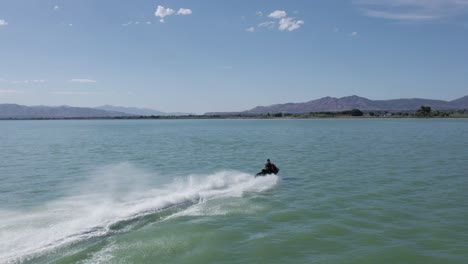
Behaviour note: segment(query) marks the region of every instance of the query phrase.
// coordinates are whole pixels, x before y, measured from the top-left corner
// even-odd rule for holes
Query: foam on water
[[[157,212],[162,209],[184,203],[191,203],[195,206],[206,201],[229,197],[241,197],[246,192],[260,192],[270,189],[277,184],[279,177],[272,175],[255,178],[251,175],[235,171],[223,171],[207,175],[190,175],[183,177],[177,177],[173,180],[165,183],[162,179],[159,184],[150,184],[150,178],[164,178],[144,172],[126,163],[104,167],[91,175],[89,180],[77,187],[73,187],[70,192],[76,195],[49,202],[32,210],[24,211],[0,211],[0,262],[21,262],[37,256],[61,246],[87,239],[108,234],[111,230],[112,225]],[[196,211],[196,215],[202,214],[198,206],[193,209],[189,207],[185,213],[177,213],[173,216],[192,215]]]

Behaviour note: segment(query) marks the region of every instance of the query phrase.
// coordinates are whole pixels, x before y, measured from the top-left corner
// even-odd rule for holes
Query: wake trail
[[[241,197],[247,192],[262,192],[273,188],[280,179],[274,175],[254,178],[253,175],[234,171],[223,171],[207,175],[191,175],[183,177],[178,177],[171,182],[151,188],[147,181],[151,176],[134,168],[126,163],[101,168],[88,182],[81,185],[80,190],[73,190],[77,195],[64,198],[27,211],[0,211],[0,262],[13,263],[25,261],[48,252],[53,249],[76,242],[111,234],[114,227],[120,223],[155,213],[163,209],[187,203],[193,205],[216,199],[231,197]],[[168,219],[185,214],[180,212],[164,217]]]

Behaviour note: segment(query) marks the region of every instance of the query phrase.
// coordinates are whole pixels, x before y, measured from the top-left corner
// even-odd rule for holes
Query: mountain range
[[[0,118],[5,119],[11,118],[16,119],[41,118],[88,118],[111,117],[122,117],[133,116],[130,114],[119,112],[107,111],[99,109],[81,107],[59,106],[55,107],[45,106],[27,106],[15,104],[0,104]]]
[[[249,110],[238,112],[212,112],[204,114],[206,115],[254,115],[272,113],[298,113],[321,112],[334,112],[355,109],[359,109],[362,111],[388,111],[392,112],[401,111],[415,111],[422,106],[429,106],[435,110],[457,110],[468,109],[468,96],[450,101],[423,99],[416,98],[410,99],[372,100],[354,95],[340,98],[330,97],[326,97],[302,103],[294,103],[278,104],[267,106],[258,106]],[[55,107],[45,106],[26,106],[15,104],[0,104],[0,119],[19,119],[42,118],[50,119],[57,118],[97,118],[120,117],[145,116],[167,116],[190,115],[186,113],[167,113],[151,109],[130,107],[123,107],[107,105],[94,108],[82,107],[60,106]]]
[[[105,106],[94,107],[97,109],[114,112],[119,112],[140,116],[173,116],[190,115],[190,113],[178,113],[180,112],[170,113],[163,112],[156,110],[147,108],[127,107],[116,106],[108,105],[103,105]]]
[[[38,119],[83,118],[104,118],[121,117],[144,116],[171,116],[190,115],[185,113],[167,113],[147,108],[125,107],[106,105],[94,108],[84,107],[59,106],[55,107],[49,106],[27,106],[15,104],[0,104],[0,119]]]
[[[363,111],[414,111],[418,109],[422,106],[429,106],[435,110],[453,110],[468,109],[468,96],[463,97],[452,101],[435,100],[415,98],[411,99],[374,100],[372,100],[354,95],[340,98],[330,97],[326,97],[302,103],[294,103],[278,104],[267,106],[258,106],[252,109],[241,112],[238,114],[256,114],[277,113],[281,112],[286,113],[298,113],[321,112],[334,112],[355,109],[359,109]]]

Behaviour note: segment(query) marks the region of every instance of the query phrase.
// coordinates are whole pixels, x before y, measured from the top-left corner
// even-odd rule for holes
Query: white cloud
[[[468,6],[468,0],[355,0],[356,4],[367,5],[376,5],[399,6],[410,6],[419,7],[432,8],[440,6],[454,5],[459,6]]]
[[[70,82],[86,83],[94,83],[98,82],[96,80],[86,79],[71,79]]]
[[[255,28],[254,27],[250,27],[245,30],[249,32],[254,32],[255,30]]]
[[[285,11],[281,10],[277,10],[275,11],[274,11],[267,16],[269,17],[279,19],[287,16],[287,13]]]
[[[282,18],[279,22],[279,30],[282,31],[286,30],[291,31],[298,29],[305,22],[302,20],[292,20],[295,18]]]
[[[0,89],[0,94],[6,94],[19,93],[23,93],[19,91],[18,90],[10,89],[9,89]]]
[[[192,14],[192,13],[191,9],[180,8],[177,13],[177,15],[188,15]]]
[[[350,37],[356,37],[358,34],[358,32],[352,32],[351,34],[350,32]]]
[[[67,25],[70,26],[70,27],[74,25],[70,23],[70,24]]]
[[[257,11],[256,14],[258,16],[263,16],[263,12],[261,11]]]
[[[73,91],[55,91],[53,92],[49,92],[49,94],[64,95],[82,95],[97,94],[94,92],[89,92]]]
[[[37,83],[44,83],[47,81],[43,80],[20,80],[18,81],[13,81],[10,83],[17,84],[22,84]]]
[[[135,21],[137,22],[130,21],[129,22],[121,24],[123,26],[127,26],[134,25],[145,24],[150,25],[153,23],[150,21],[143,22]]]
[[[365,15],[372,17],[387,19],[394,20],[418,21],[429,20],[431,20],[439,18],[438,16],[434,15],[429,15],[414,13],[397,13],[381,11],[371,10],[364,10]]]
[[[6,20],[2,19],[0,19],[0,26],[4,26],[8,25],[8,22]]]
[[[53,8],[54,11],[57,11],[61,8],[57,5],[55,5]]]
[[[164,23],[164,17],[169,16],[175,13],[175,11],[174,10],[170,8],[166,8],[162,6],[158,5],[156,12],[155,11],[155,16],[160,17],[160,22],[163,23]]]
[[[371,17],[393,20],[417,22],[428,21],[434,21],[454,17],[459,15],[468,14],[468,0],[354,0],[355,4],[361,9],[364,15]]]
[[[178,15],[188,15],[192,14],[192,10],[190,9],[184,8],[180,8],[176,13],[175,10],[158,5],[155,15],[156,16],[160,18],[160,22],[163,23],[165,22],[164,18],[167,16],[169,16],[175,14],[175,13]]]
[[[266,21],[258,24],[257,27],[260,28],[264,27],[267,28],[271,29],[278,25],[278,29],[281,31],[292,31],[297,29],[301,27],[305,22],[302,20],[297,20],[296,21],[294,17],[287,17],[287,12],[283,10],[275,10],[268,15],[268,17],[276,19],[279,19],[276,21]],[[294,11],[294,13],[298,13],[298,11]]]
[[[276,24],[276,22],[272,21],[265,21],[267,22],[263,22],[259,24],[258,23],[258,27],[262,27],[273,28]]]

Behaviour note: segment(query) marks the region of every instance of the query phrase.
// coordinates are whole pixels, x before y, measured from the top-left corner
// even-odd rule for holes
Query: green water
[[[468,263],[468,119],[315,119],[311,120],[174,120],[0,121],[0,263],[374,263]],[[254,178],[268,157],[281,169],[279,175]]]

